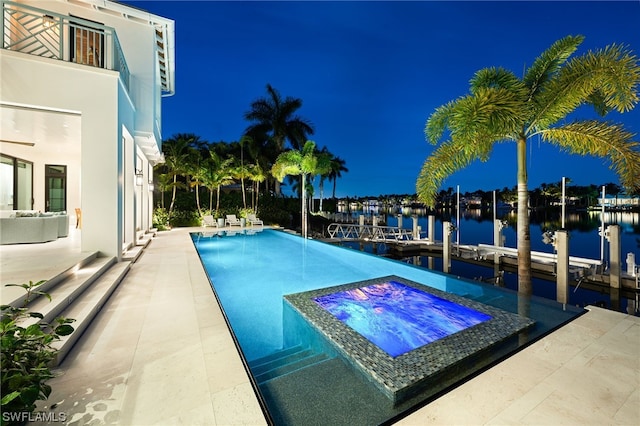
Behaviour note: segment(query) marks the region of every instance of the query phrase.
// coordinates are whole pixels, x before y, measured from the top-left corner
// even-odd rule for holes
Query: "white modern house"
[[[0,210],[34,210],[42,212],[68,211],[71,227],[76,224],[75,210],[81,210],[81,250],[98,252],[118,257],[152,226],[153,196],[152,167],[163,160],[161,149],[161,97],[174,95],[174,21],[109,0],[0,0],[2,6],[0,64]]]

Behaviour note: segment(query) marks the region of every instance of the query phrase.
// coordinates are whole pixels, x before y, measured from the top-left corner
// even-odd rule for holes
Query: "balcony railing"
[[[45,10],[9,1],[0,1],[2,5],[2,19],[0,23],[0,31],[2,35],[2,48],[27,54],[111,70],[118,71],[125,87],[129,91],[130,73],[121,46],[114,28],[83,19],[62,15]]]

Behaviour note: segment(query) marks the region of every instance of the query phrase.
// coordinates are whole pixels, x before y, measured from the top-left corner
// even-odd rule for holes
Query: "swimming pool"
[[[513,351],[579,315],[582,310],[559,306],[555,303],[534,298],[521,299],[514,292],[452,277],[446,275],[364,253],[302,238],[279,231],[266,230],[254,234],[238,233],[230,236],[223,232],[209,234],[193,233],[192,238],[247,366],[251,370],[258,395],[272,421],[277,424],[307,424],[321,418],[325,424],[380,424],[395,418],[417,404],[421,404],[468,376],[503,358]],[[481,348],[455,364],[455,374],[445,371],[432,375],[433,381],[426,391],[397,400],[391,399],[353,367],[353,363],[302,315],[286,301],[284,297],[316,291],[327,293],[325,289],[390,276],[427,286],[436,291],[526,318],[536,324],[486,348]],[[409,358],[421,349],[415,349],[396,357]],[[435,365],[441,361],[437,358],[429,362]]]

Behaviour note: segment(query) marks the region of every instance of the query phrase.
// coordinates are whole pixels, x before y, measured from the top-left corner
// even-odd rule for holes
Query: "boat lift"
[[[351,224],[331,223],[327,228],[328,233],[331,238],[336,238],[341,240],[382,242],[400,242],[413,240],[413,231],[396,227],[358,224]]]

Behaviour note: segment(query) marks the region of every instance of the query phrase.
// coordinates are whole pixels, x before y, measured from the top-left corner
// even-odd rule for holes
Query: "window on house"
[[[0,210],[29,210],[33,209],[33,163],[5,155],[0,155]]]

